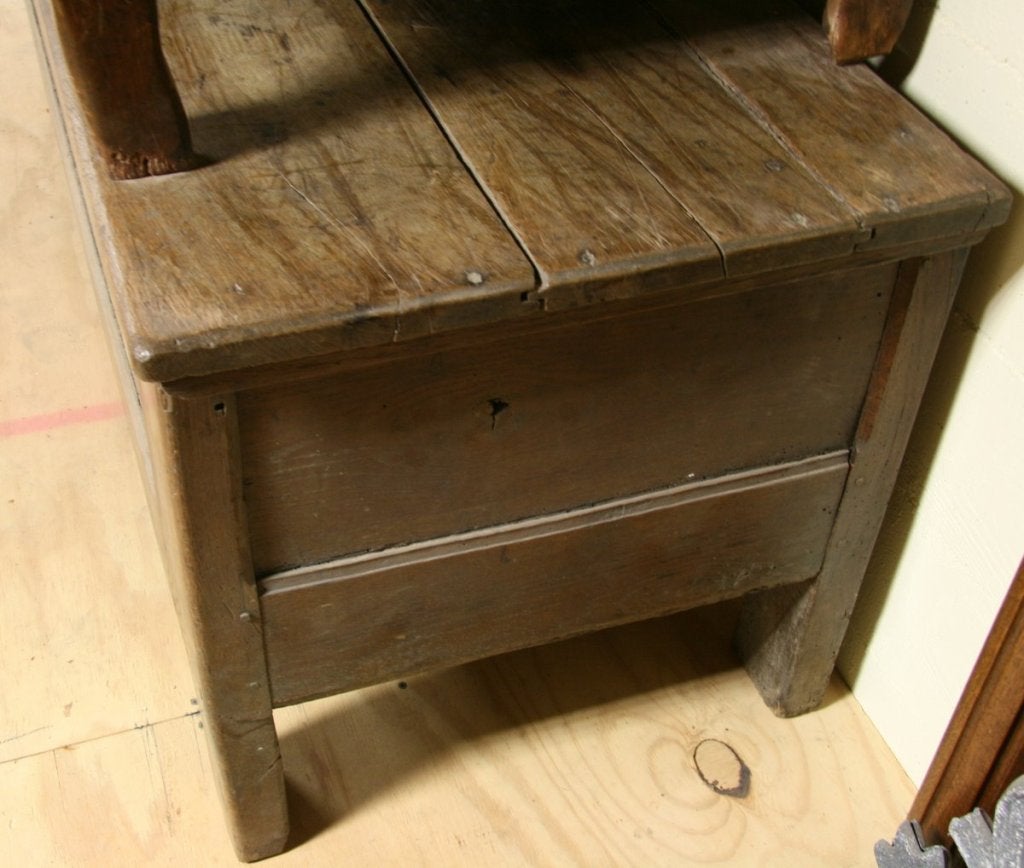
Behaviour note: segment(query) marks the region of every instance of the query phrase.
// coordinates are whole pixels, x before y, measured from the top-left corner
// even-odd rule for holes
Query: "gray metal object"
[[[1013,782],[997,803],[994,824],[979,807],[964,817],[953,819],[950,825],[950,833],[968,868],[1024,868],[1024,776]]]
[[[950,868],[951,862],[950,855],[947,849],[941,846],[926,846],[922,830],[917,821],[905,821],[899,828],[893,842],[879,841],[875,844],[874,852],[878,868]]]
[[[980,807],[965,816],[951,820],[949,831],[956,845],[957,854],[967,868],[1024,868],[1024,775],[1010,785],[997,803],[994,823]],[[921,826],[914,820],[902,823],[893,842],[880,841],[875,844],[875,857],[878,868],[950,868],[953,864],[950,852],[941,845],[926,846]]]

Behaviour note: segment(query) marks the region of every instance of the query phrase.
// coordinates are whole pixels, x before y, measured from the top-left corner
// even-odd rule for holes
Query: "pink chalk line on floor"
[[[0,420],[0,438],[43,432],[68,426],[105,421],[123,416],[125,411],[123,406],[119,401],[76,408],[65,409],[50,413],[29,416],[8,420]]]

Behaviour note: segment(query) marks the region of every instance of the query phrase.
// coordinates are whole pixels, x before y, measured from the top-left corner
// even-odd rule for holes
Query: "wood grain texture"
[[[159,387],[147,384],[142,389],[143,405],[156,458],[157,489],[164,526],[162,530],[171,588],[200,699],[204,727],[210,743],[212,767],[237,855],[246,862],[278,854],[287,842],[289,825],[281,758],[272,715],[259,605],[246,536],[238,458],[235,404],[229,395],[217,400],[174,400]]]
[[[623,622],[658,616],[767,587],[812,578],[818,571],[848,467],[845,452],[796,465],[677,488],[525,522],[264,580],[261,601],[274,704],[281,705],[545,642]]]
[[[161,49],[157,0],[54,0],[55,17],[69,67],[102,162],[113,179],[124,180],[194,169],[203,162],[193,151],[187,118]]]
[[[909,818],[918,819],[930,840],[949,843],[948,830],[951,819],[965,815],[979,805],[992,817],[996,803],[1009,784],[1024,771],[1024,727],[1019,682],[1024,666],[1024,567],[1022,563],[1010,587],[931,765],[908,812]]]
[[[411,679],[403,690],[393,683],[279,711],[277,715],[292,798],[297,846],[269,864],[318,868],[346,864],[488,866],[530,864],[729,866],[758,864],[818,868],[823,865],[872,866],[871,844],[894,829],[914,790],[845,687],[835,681],[822,712],[791,721],[772,717],[728,651],[728,613],[712,610],[632,626]],[[203,737],[195,717],[178,717],[1,765],[0,818],[6,830],[0,851],[14,865],[55,864],[99,868],[115,865],[238,865],[220,822]],[[716,794],[701,781],[691,757],[698,742],[717,737],[732,745],[751,768],[751,793],[743,800]],[[159,668],[135,676],[161,684]]]
[[[535,273],[360,12],[349,4],[254,9],[247,1],[174,0],[161,6],[165,49],[191,117],[196,146],[216,163],[198,171],[125,186],[97,178],[76,110],[68,111],[80,175],[88,187],[107,273],[118,276],[114,302],[134,365],[146,377],[163,381],[291,360],[494,322],[541,316],[540,303],[557,305],[560,292],[588,301],[722,279],[723,270],[737,274],[843,255],[860,243],[887,245],[972,231],[1006,215],[1002,189],[865,70],[838,79],[820,35],[787,24],[756,38],[743,30],[687,32],[696,54],[641,9],[626,14],[614,3],[582,10],[571,0],[535,11],[551,24],[545,37],[509,4],[480,4],[481,19],[464,4],[424,6],[389,32],[453,139],[538,267],[543,297],[537,297]],[[65,106],[75,106],[46,2],[40,12]],[[748,49],[759,70],[747,81],[727,52]],[[496,23],[509,30],[493,51],[481,52]],[[673,7],[663,13],[675,23],[703,21]],[[713,45],[726,31],[740,42]]]
[[[970,247],[984,239],[985,229],[955,238],[924,239],[890,248],[862,250],[838,263],[813,263],[778,269],[768,276],[760,275],[681,286],[664,282],[665,272],[651,272],[638,279],[586,281],[562,288],[555,294],[547,291],[543,298],[545,317],[525,317],[504,322],[498,327],[483,326],[437,333],[422,339],[331,352],[307,358],[176,380],[167,386],[182,396],[207,396],[327,378],[416,356],[426,358],[438,352],[492,343],[497,333],[508,339],[561,331],[570,323],[576,326],[629,316],[642,309],[671,311],[683,305],[785,284],[828,283],[837,268],[854,273],[910,259],[926,257],[964,246]],[[534,292],[527,303],[536,303]],[[637,290],[637,282],[645,284],[642,290]]]
[[[960,278],[967,253],[964,249],[902,266],[875,371],[854,443],[850,479],[834,526],[822,570],[815,582],[800,591],[790,589],[747,597],[737,640],[748,669],[769,705],[781,715],[797,715],[819,705],[835,660],[873,547]]]
[[[921,237],[953,236],[1002,223],[1008,214],[1010,200],[1008,190],[961,150],[918,111],[865,66],[836,67],[819,28],[800,10],[784,0],[727,0],[711,4],[688,0],[654,0],[657,9],[688,39],[711,70],[790,152],[842,201],[852,208],[870,237],[859,246],[886,246]]]
[[[364,3],[430,102],[452,140],[534,260],[541,277],[541,292],[568,283],[676,266],[678,282],[692,282],[707,274],[693,265],[707,262],[709,237],[721,253],[724,270],[730,275],[850,253],[860,232],[852,213],[799,164],[719,85],[681,39],[674,37],[641,6],[579,0],[527,4],[505,1],[471,5],[453,0],[369,2]]]
[[[834,57],[838,63],[850,63],[864,60],[873,56],[889,54],[893,49],[906,24],[913,5],[913,0],[828,0],[825,10],[824,23]]]
[[[246,501],[254,563],[258,574],[571,508],[683,482],[849,447],[883,326],[895,269],[891,264],[664,309],[640,310],[596,322],[566,316],[564,328],[508,337],[494,329],[489,343],[417,354],[324,379],[242,392],[238,401]]]
[[[275,865],[336,866],[340,857],[354,865],[568,863],[640,865],[871,865],[871,843],[895,829],[913,789],[846,688],[834,681],[821,712],[792,721],[773,718],[728,651],[731,620],[711,608],[416,678],[403,691],[390,684],[280,711],[277,716],[291,793],[297,848],[275,859]],[[188,675],[122,422],[110,420],[0,438],[4,580],[0,585],[1,708],[0,860],[9,865],[236,865],[220,816],[204,734],[190,712]],[[20,0],[0,0],[0,286],[2,418],[67,419],[66,411],[116,401],[116,385],[104,355],[94,307],[87,298],[48,117]],[[709,791],[689,762],[697,742],[710,737],[726,738],[752,767],[752,794],[741,802]]]
[[[166,49],[191,117],[196,147],[216,161],[202,170],[127,185],[110,182],[92,166],[87,132],[70,121],[78,172],[89,191],[92,224],[103,228],[98,236],[130,359],[144,377],[162,379],[307,355],[368,343],[385,343],[459,325],[525,315],[537,309],[520,297],[535,286],[532,268],[485,201],[357,9],[351,3],[329,8],[214,3],[204,4],[161,4]],[[45,2],[39,9],[63,105],[75,105]],[[446,321],[446,309],[458,302],[456,323]]]

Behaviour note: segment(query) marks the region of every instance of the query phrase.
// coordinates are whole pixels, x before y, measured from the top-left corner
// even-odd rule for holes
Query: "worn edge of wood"
[[[838,63],[845,64],[861,61],[874,56],[889,54],[895,46],[908,20],[914,0],[828,0],[824,15],[824,26],[835,58]]]
[[[46,0],[27,0],[47,92],[57,118],[56,128],[96,298],[123,399],[128,406],[134,445],[182,633],[196,685],[203,699],[205,725],[217,784],[238,857],[252,862],[280,852],[287,843],[288,815],[271,707],[262,635],[248,649],[242,665],[250,667],[258,681],[248,681],[248,695],[240,683],[227,692],[256,701],[257,713],[251,718],[249,708],[240,720],[243,730],[264,713],[263,725],[241,733],[241,739],[255,742],[258,750],[276,754],[277,773],[263,773],[259,778],[260,794],[254,797],[238,792],[230,772],[225,772],[221,756],[236,753],[230,742],[237,733],[227,732],[221,718],[225,708],[234,704],[214,682],[221,658],[211,662],[209,653],[219,640],[215,630],[199,612],[204,609],[223,619],[221,606],[203,598],[223,575],[217,571],[210,584],[185,578],[198,562],[190,535],[181,529],[192,513],[218,509],[208,496],[217,469],[235,478],[233,503],[228,520],[235,530],[236,551],[218,551],[220,562],[234,560],[241,594],[249,598],[247,610],[259,612],[254,573],[247,563],[248,553],[241,496],[240,463],[234,418],[226,437],[234,447],[219,453],[220,442],[205,446],[180,436],[174,425],[163,424],[160,415],[174,400],[155,385],[136,381],[125,358],[115,310],[107,289],[107,277],[76,167],[76,157],[60,107],[60,93],[45,43],[37,6]],[[200,461],[212,462],[214,473],[202,475],[198,496],[189,498],[181,489],[174,494],[175,480],[189,479],[179,460],[190,445],[198,449]],[[154,462],[147,445],[165,449],[165,462]],[[253,814],[265,830],[250,834],[244,830]],[[175,401],[178,407],[210,406],[210,397],[194,402]],[[230,396],[213,404],[226,409],[234,402]],[[219,516],[214,515],[203,527],[215,527]]]
[[[927,260],[906,262],[897,278],[890,311],[851,454],[851,469],[821,570],[815,581],[795,595],[785,590],[750,596],[745,600],[735,642],[751,676],[769,707],[781,716],[796,716],[817,707],[823,696],[875,542],[951,306],[968,253],[966,247]]]
[[[1005,751],[1014,749],[1014,735],[1022,705],[1019,687],[1020,674],[1024,669],[1024,565],[1022,561],[1011,584],[929,768],[908,813],[908,817],[918,819],[929,840],[949,844],[948,827],[953,818],[966,814],[988,797],[982,807],[991,812],[1002,788],[990,786],[990,779],[999,767]]]
[[[655,272],[645,276],[650,279],[649,291],[639,296],[631,292],[622,294],[616,281],[598,281],[550,293],[543,298],[545,316],[521,317],[504,323],[504,333],[555,331],[581,323],[610,319],[638,309],[666,309],[759,289],[766,285],[763,275],[729,279],[724,278],[706,283],[678,286],[669,275]],[[442,349],[473,346],[493,339],[486,328],[466,327],[419,337],[401,345],[372,344],[259,365],[247,369],[229,370],[202,377],[183,377],[163,384],[170,392],[184,396],[211,395],[315,378],[384,363],[399,356],[407,357],[411,354],[427,355]],[[926,256],[980,242],[986,233],[980,232],[965,236],[946,237],[907,244],[893,250],[866,250],[838,260],[794,266],[770,273],[772,287],[837,271],[855,270],[913,257]],[[531,292],[530,304],[536,300]]]
[[[160,456],[157,484],[161,502],[171,591],[201,702],[202,721],[210,745],[211,763],[235,850],[242,861],[255,861],[279,853],[287,843],[289,823],[281,756],[274,724],[258,594],[248,550],[234,398],[185,400],[172,398],[157,385],[144,384],[143,405],[151,439]]]

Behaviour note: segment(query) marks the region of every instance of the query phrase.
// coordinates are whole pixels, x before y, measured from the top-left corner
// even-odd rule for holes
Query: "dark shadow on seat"
[[[485,68],[499,88],[503,75],[514,76],[516,65],[525,60],[539,61],[553,76],[584,71],[589,59],[606,52],[626,49],[642,52],[649,43],[676,43],[686,51],[686,40],[672,30],[651,5],[622,3],[617,0],[492,0],[486,3],[466,3],[461,0],[438,0],[413,4],[417,17],[416,66],[430,69],[456,88],[467,73]],[[361,62],[359,76],[330,68],[306,70],[299,89],[286,89],[281,99],[250,102],[211,113],[189,114],[195,150],[215,160],[223,160],[337,127],[338,122],[356,123],[364,113],[387,112],[396,99],[407,100],[413,84],[395,70],[395,63],[382,53],[380,64]],[[729,27],[726,7],[742,8],[751,25],[759,14],[777,21],[780,13],[769,4],[734,0],[712,3],[699,0],[657,0],[665,7],[677,5],[700,12],[691,16],[697,32]],[[292,47],[287,33],[274,31],[273,15],[253,23],[217,19],[211,26],[229,26],[259,37],[259,51],[265,64],[289,71]],[[315,3],[318,13],[336,19],[338,27],[330,32],[338,41],[337,54],[351,50],[347,32],[371,26],[359,13],[354,13],[352,0]],[[167,52],[188,108],[191,88],[203,88],[202,73],[190,83],[185,71],[196,64]],[[230,81],[231,63],[218,57],[223,69],[217,74]],[[806,14],[796,7],[786,7],[788,14],[803,18]],[[244,93],[244,81],[234,81],[231,89]]]

